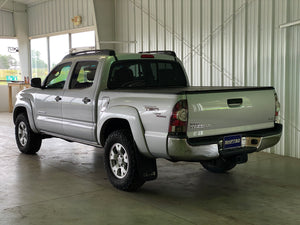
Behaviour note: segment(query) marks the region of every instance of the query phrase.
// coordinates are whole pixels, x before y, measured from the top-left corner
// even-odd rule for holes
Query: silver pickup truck
[[[104,163],[108,178],[116,188],[127,191],[134,191],[146,182],[157,178],[156,158],[163,158],[172,161],[185,161],[200,162],[205,169],[219,173],[228,171],[238,164],[247,162],[249,153],[260,151],[275,145],[280,139],[283,126],[277,122],[280,105],[273,87],[190,87],[185,70],[174,52],[168,51],[143,52],[136,54],[117,54],[112,50],[95,50],[69,54],[54,68],[42,83],[40,78],[32,78],[31,83],[32,88],[18,93],[13,115],[16,141],[20,152],[27,154],[35,154],[40,148],[42,139],[56,137],[97,147],[105,147]]]

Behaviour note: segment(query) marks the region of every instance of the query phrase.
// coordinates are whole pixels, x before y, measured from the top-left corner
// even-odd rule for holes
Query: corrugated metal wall
[[[93,0],[51,0],[49,1],[34,5],[28,8],[29,30],[29,35],[30,37],[34,36],[45,35],[52,33],[67,31],[75,29],[93,26],[95,25],[94,18]],[[82,24],[79,26],[74,26],[71,19],[78,15],[82,17]]]
[[[0,37],[15,37],[14,23],[13,18],[13,14],[11,12],[1,11],[0,9]]]
[[[300,94],[300,25],[281,29],[279,25],[300,19],[300,0],[294,0],[172,0],[116,0],[116,37],[118,41],[136,41],[135,45],[128,43],[115,46],[119,51],[132,52],[161,49],[174,50],[184,63],[192,85],[218,86],[242,85],[255,86],[273,85],[278,93],[282,107],[281,112],[281,120],[284,125],[284,134],[280,144],[270,150],[273,153],[300,158],[300,104],[299,100]]]

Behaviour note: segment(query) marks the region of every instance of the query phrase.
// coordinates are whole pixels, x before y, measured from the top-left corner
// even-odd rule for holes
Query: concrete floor
[[[206,171],[197,163],[172,163],[165,160],[158,160],[158,168],[159,176],[157,180],[145,184],[140,191],[133,193],[122,192],[113,188],[107,179],[103,166],[103,150],[75,143],[70,143],[57,139],[44,140],[41,149],[37,155],[31,156],[20,154],[15,144],[13,124],[10,113],[0,113],[0,224],[6,225],[25,224],[47,225],[60,224],[144,224],[232,224],[300,224],[300,160],[266,153],[257,153],[250,155],[248,163],[240,165],[227,174],[213,174]]]

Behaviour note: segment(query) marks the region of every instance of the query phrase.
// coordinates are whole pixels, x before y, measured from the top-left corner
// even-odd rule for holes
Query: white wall
[[[97,26],[96,39],[96,46],[97,48],[108,49],[114,48],[114,44],[108,43],[115,40],[115,20],[114,22],[115,16],[115,2],[111,0],[93,0],[93,5],[95,13],[95,18]]]
[[[24,80],[24,77],[31,76],[31,67],[30,50],[30,46],[28,32],[28,15],[26,11],[26,7],[24,4],[24,11],[16,12],[14,12],[14,25],[15,29],[16,37],[18,41],[19,52],[20,62],[21,72],[22,76],[22,80]]]
[[[29,37],[44,35],[48,35],[52,33],[56,33],[94,26],[95,26],[94,15],[93,0],[48,0],[50,1],[40,3],[35,5],[29,6],[28,10],[29,30]],[[75,27],[71,19],[78,15],[82,17],[82,24]]]
[[[8,89],[7,85],[0,85],[0,112],[7,112],[9,111],[8,94]],[[14,87],[12,88],[13,104],[14,104],[16,99],[15,97],[19,90],[17,89],[19,88]]]
[[[174,50],[183,61],[192,84],[208,86],[226,86],[230,85],[239,86],[262,86],[271,85],[275,87],[279,95],[281,104],[281,120],[284,126],[283,136],[280,143],[269,151],[275,153],[300,158],[300,68],[300,25],[287,28],[280,30],[279,25],[300,19],[300,0],[294,0],[172,0],[116,0],[116,40],[121,41],[136,41],[136,44],[117,45],[118,51],[131,52],[162,49]]]
[[[13,19],[13,14],[11,12],[3,11],[0,10],[0,37],[14,37],[15,35]]]
[[[4,38],[8,37],[9,38],[14,37],[16,36],[14,20],[14,13],[26,13],[26,6],[23,4],[13,1],[3,1],[0,3],[2,7],[0,10],[0,38]],[[4,4],[2,6],[2,3],[6,3]]]

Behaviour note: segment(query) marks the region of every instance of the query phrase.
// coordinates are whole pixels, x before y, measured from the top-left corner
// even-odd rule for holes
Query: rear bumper
[[[197,161],[214,159],[220,157],[229,157],[245,153],[249,153],[259,151],[273,146],[277,144],[281,138],[282,130],[282,124],[275,124],[274,128],[247,132],[240,134],[242,137],[242,141],[241,148],[237,148],[224,150],[222,149],[223,143],[223,137],[229,135],[236,135],[234,134],[229,134],[203,138],[193,139],[170,137],[168,137],[168,141],[167,145],[169,157],[173,160],[182,161]]]

